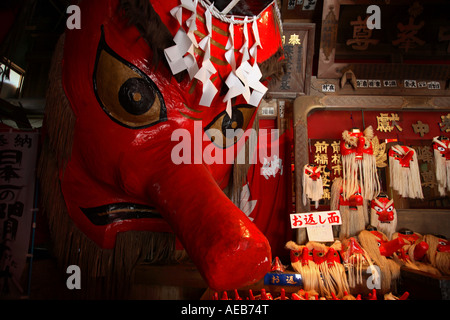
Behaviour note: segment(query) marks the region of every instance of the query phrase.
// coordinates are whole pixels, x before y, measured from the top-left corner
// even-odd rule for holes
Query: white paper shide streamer
[[[198,104],[209,107],[218,91],[210,79],[217,71],[211,60],[211,44],[213,39],[212,26],[212,19],[216,18],[229,24],[229,37],[224,55],[225,59],[231,67],[231,73],[227,75],[225,83],[228,87],[228,91],[223,100],[227,104],[226,111],[231,116],[232,109],[231,100],[236,97],[243,96],[246,102],[254,107],[258,106],[267,89],[260,81],[262,74],[257,63],[257,50],[262,47],[257,24],[257,15],[250,18],[238,19],[233,16],[227,16],[216,9],[213,4],[209,5],[202,0],[180,0],[180,4],[170,11],[172,15],[178,22],[180,27],[174,38],[175,45],[164,50],[166,59],[173,74],[187,70],[191,80],[195,78],[203,84],[202,96]],[[204,17],[207,33],[198,44],[195,35],[198,3],[206,9]],[[239,51],[241,56],[239,65],[237,65],[235,54],[235,25],[243,25],[243,33],[244,43]],[[201,68],[197,64],[194,53],[195,48],[201,49],[204,53]],[[190,11],[192,15],[185,22],[187,33],[184,28],[182,18],[183,9]],[[256,42],[249,49],[249,26]]]

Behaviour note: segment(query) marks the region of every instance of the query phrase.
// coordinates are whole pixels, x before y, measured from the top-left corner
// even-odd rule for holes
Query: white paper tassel
[[[177,74],[187,69],[191,80],[198,70],[193,48],[198,46],[194,33],[196,29],[196,18],[197,0],[192,1],[190,0],[181,0],[181,4],[170,10],[171,15],[176,19],[180,27],[174,38],[175,45],[164,50],[165,56],[173,75]],[[191,17],[186,22],[189,29],[187,34],[183,28],[182,16],[183,8],[184,8],[192,12]]]
[[[228,24],[230,35],[226,48],[225,59],[231,65],[232,69],[225,82],[229,89],[223,101],[227,103],[226,111],[231,117],[232,108],[231,99],[241,94],[249,105],[258,106],[268,89],[260,81],[262,74],[257,63],[257,50],[262,47],[258,31],[257,16],[250,18],[246,16],[243,20],[231,18],[220,12],[215,8],[213,3],[208,3],[203,0],[180,0],[180,5],[173,8],[170,12],[179,23],[180,27],[174,39],[175,45],[164,50],[166,59],[173,74],[187,70],[191,79],[196,78],[204,85],[199,105],[210,106],[218,91],[210,79],[217,71],[211,61],[212,16]],[[205,8],[205,21],[208,34],[198,44],[195,36],[197,9],[198,3]],[[242,55],[239,66],[236,63],[234,52],[234,25],[243,25],[244,42],[239,51]],[[203,61],[200,68],[197,64],[194,51],[195,47],[204,50]],[[183,9],[191,11],[192,15],[185,22],[188,29],[187,34],[183,27],[182,19]],[[251,23],[255,44],[249,49],[248,27]],[[276,15],[280,15],[275,1],[273,4]],[[251,57],[253,60],[253,64],[248,63]]]
[[[214,97],[218,91],[217,89],[211,81],[210,78],[217,71],[211,61],[211,50],[212,28],[212,16],[209,7],[205,12],[205,21],[208,34],[203,38],[199,44],[199,47],[204,51],[204,55],[203,59],[202,66],[199,70],[194,77],[203,83],[203,88],[202,95],[201,99],[199,103],[200,105],[209,107],[211,104]]]

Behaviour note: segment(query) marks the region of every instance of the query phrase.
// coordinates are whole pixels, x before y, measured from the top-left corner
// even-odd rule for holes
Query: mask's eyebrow
[[[173,39],[172,35],[153,8],[149,0],[120,0],[119,5],[119,14],[124,18],[128,20],[128,24],[136,27],[153,52],[153,58],[152,63],[156,68],[162,56],[164,58],[164,49],[174,45]]]

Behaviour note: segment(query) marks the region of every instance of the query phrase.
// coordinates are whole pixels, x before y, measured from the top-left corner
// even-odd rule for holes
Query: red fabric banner
[[[272,258],[279,257],[288,256],[289,252],[284,247],[286,242],[292,239],[292,231],[290,227],[289,216],[292,206],[292,196],[291,153],[292,131],[288,131],[277,137],[276,131],[267,130],[267,137],[262,136],[260,129],[258,148],[254,156],[258,157],[257,163],[251,166],[247,175],[247,183],[241,195],[241,208],[265,235],[269,241],[272,251]],[[266,137],[267,144],[263,143]]]

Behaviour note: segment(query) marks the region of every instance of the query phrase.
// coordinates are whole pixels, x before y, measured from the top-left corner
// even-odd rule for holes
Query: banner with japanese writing
[[[12,129],[6,132],[0,130],[0,291],[0,295],[14,296],[22,294],[20,279],[25,268],[29,245],[34,205],[35,185],[35,174],[38,146],[39,133],[35,131],[17,131]]]

